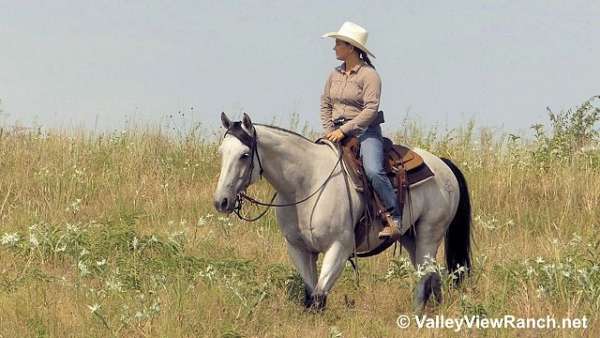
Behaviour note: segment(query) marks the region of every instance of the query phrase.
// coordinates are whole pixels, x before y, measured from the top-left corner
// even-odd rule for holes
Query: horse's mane
[[[315,144],[315,141],[312,140],[298,133],[281,127],[270,125],[258,123],[254,123],[252,124],[256,125],[273,129],[287,133],[298,137],[311,143]]]

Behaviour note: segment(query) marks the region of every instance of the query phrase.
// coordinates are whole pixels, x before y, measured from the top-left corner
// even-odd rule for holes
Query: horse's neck
[[[332,156],[331,151],[328,154],[326,148],[289,133],[263,126],[256,126],[258,150],[264,171],[264,176],[280,195],[296,198],[298,194],[303,194],[305,190],[312,188],[312,181],[319,173],[314,172],[320,167],[314,164],[327,159],[331,160]]]

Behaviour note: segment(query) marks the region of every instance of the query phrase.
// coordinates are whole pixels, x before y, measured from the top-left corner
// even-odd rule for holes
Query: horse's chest
[[[296,246],[306,247],[316,251],[327,245],[326,234],[323,233],[323,229],[327,228],[324,224],[320,224],[313,219],[311,223],[310,217],[304,216],[296,211],[291,213],[289,210],[281,210],[276,213],[279,226],[282,231],[284,236],[289,243]]]

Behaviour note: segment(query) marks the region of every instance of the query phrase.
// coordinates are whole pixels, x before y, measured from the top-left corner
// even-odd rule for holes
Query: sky
[[[530,125],[548,120],[546,106],[556,111],[573,107],[600,93],[600,1],[168,1],[0,1],[0,125],[40,126],[47,128],[109,130],[148,125],[174,125],[184,128],[200,123],[207,127],[219,126],[221,110],[237,120],[246,111],[255,122],[268,123],[275,122],[285,127],[293,113],[318,130],[320,96],[329,71],[339,64],[332,49],[335,40],[321,37],[326,32],[336,31],[344,21],[353,21],[370,31],[367,45],[377,58],[372,59],[382,80],[381,108],[385,113],[384,130],[401,128],[406,117],[427,126],[458,127],[473,118],[477,125],[518,132],[529,129]]]

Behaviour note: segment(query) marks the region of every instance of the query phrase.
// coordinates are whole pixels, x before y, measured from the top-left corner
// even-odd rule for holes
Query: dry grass
[[[600,168],[597,155],[540,168],[530,155],[530,146],[490,132],[468,128],[443,135],[413,131],[396,136],[406,143],[421,146],[454,160],[464,170],[472,195],[474,222],[474,272],[462,289],[444,288],[445,303],[436,308],[428,308],[429,315],[442,314],[447,317],[478,314],[494,318],[510,315],[521,317],[586,317],[592,322],[588,330],[435,330],[399,329],[394,322],[400,314],[411,314],[412,289],[416,281],[414,269],[406,266],[405,254],[393,258],[391,250],[375,258],[360,261],[360,287],[348,266],[328,300],[328,309],[322,314],[306,313],[300,304],[301,284],[288,259],[283,239],[271,212],[257,223],[247,223],[213,214],[212,195],[220,164],[216,151],[217,144],[192,133],[178,140],[151,129],[99,135],[79,131],[41,133],[3,130],[0,140],[0,252],[0,337],[45,336],[105,337],[109,336],[158,337],[244,336],[251,337],[325,337],[330,336],[373,337],[419,335],[426,336],[537,336],[549,334],[560,336],[599,336],[597,313],[600,307],[599,236]],[[252,192],[266,200],[270,188],[263,183]]]

